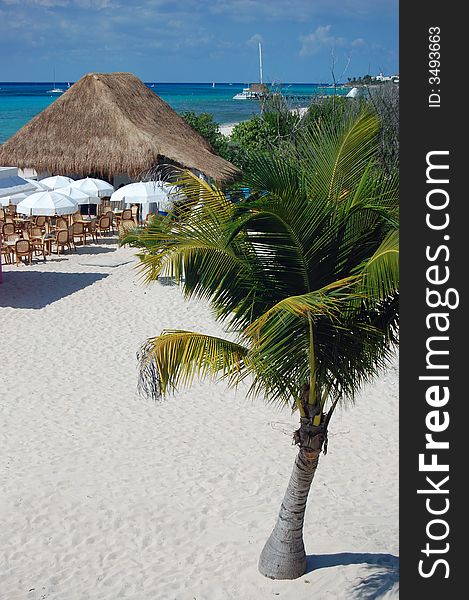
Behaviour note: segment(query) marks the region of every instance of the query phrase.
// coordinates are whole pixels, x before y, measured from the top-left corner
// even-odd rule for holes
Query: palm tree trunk
[[[309,418],[301,418],[302,423],[300,428],[295,434],[295,438],[300,445],[300,449],[294,463],[293,471],[281,506],[277,522],[261,553],[258,567],[261,574],[272,579],[295,579],[304,574],[306,569],[306,556],[303,539],[303,527],[306,505],[309,492],[317,467],[320,453],[326,437],[321,426],[317,427],[312,426]]]

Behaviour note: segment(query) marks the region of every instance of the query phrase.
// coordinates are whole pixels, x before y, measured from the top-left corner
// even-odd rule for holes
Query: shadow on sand
[[[313,571],[324,568],[349,565],[363,565],[368,573],[366,572],[356,586],[352,597],[358,600],[377,600],[382,597],[395,586],[397,586],[399,581],[399,558],[393,554],[375,553],[345,553],[321,555],[311,555],[307,557],[307,572]]]
[[[0,307],[5,307],[29,309],[39,309],[76,292],[108,276],[103,273],[71,273],[36,271],[28,271],[22,267],[17,270],[4,273],[4,279],[0,287]]]
[[[175,279],[171,277],[159,276],[158,279],[158,283],[163,286],[166,287],[171,287],[176,286],[178,285]]]
[[[72,252],[72,254],[85,255],[95,255],[114,252],[116,251],[116,248],[112,248],[100,246],[94,245],[96,246],[91,246],[87,245],[83,246],[77,245],[76,248],[76,252]]]

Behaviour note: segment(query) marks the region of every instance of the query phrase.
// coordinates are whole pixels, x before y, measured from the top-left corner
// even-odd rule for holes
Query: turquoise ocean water
[[[212,113],[216,121],[221,124],[232,123],[248,119],[254,114],[259,112],[259,107],[257,101],[243,100],[233,100],[233,96],[241,91],[248,84],[238,83],[215,83],[215,87],[210,83],[150,83],[146,84],[177,112],[191,111]],[[29,82],[14,83],[8,82],[0,82],[0,144],[9,138],[34,116],[52,103],[58,97],[47,93],[53,86],[52,82],[33,83]],[[332,90],[324,84],[284,84],[281,89],[284,94],[313,96],[319,94],[330,94]],[[292,101],[292,106],[306,106],[308,101]],[[56,82],[56,87],[66,90],[68,82]],[[349,90],[339,89],[338,93],[345,93]]]

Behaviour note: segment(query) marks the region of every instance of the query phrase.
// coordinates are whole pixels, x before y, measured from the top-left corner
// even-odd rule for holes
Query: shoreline
[[[220,133],[226,137],[230,137],[233,131],[234,127],[240,123],[246,121],[239,121],[237,122],[221,124],[219,126]],[[301,118],[305,115],[309,107],[301,107],[290,109],[291,114],[298,114]]]

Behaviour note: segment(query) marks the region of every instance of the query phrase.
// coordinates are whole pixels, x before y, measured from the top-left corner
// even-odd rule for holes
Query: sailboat
[[[212,88],[215,88],[215,82],[212,83]]]
[[[267,88],[263,82],[262,55],[262,49],[260,41],[259,43],[259,75],[260,83],[251,85],[247,88],[243,88],[242,92],[235,95],[232,99],[239,100],[243,100],[250,99],[257,100],[261,97],[268,91]]]
[[[52,94],[60,94],[64,92],[64,90],[56,87],[55,76],[55,67],[53,72],[54,78],[53,87],[52,89],[47,91],[47,93]]]

